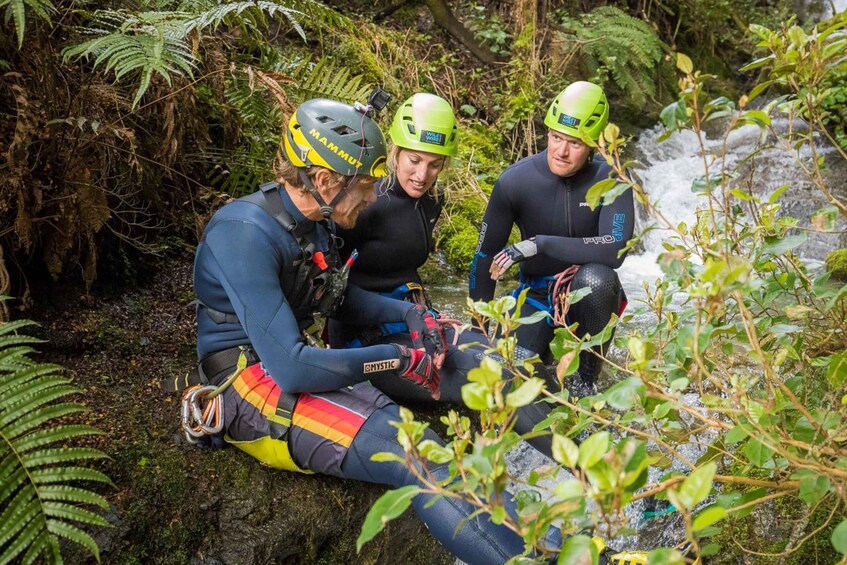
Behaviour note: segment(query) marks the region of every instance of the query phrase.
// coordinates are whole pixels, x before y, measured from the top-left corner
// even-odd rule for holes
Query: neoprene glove
[[[537,255],[538,251],[536,242],[534,237],[508,246],[498,253],[494,258],[494,262],[504,271],[511,267],[515,263]]]
[[[414,349],[398,344],[391,344],[397,349],[399,358],[399,366],[397,372],[399,376],[427,389],[435,400],[440,399],[440,391],[439,387],[440,377],[438,370],[431,356],[424,349]]]
[[[423,305],[415,305],[405,314],[404,321],[408,326],[414,348],[422,348],[435,359],[440,368],[439,360],[446,352],[446,347],[444,335],[441,326],[430,312]]]

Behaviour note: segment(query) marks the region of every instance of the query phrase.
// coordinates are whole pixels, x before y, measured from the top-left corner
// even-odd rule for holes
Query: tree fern
[[[14,21],[19,47],[23,44],[26,22],[26,14],[28,10],[49,23],[51,13],[55,12],[55,6],[51,0],[0,0],[0,10],[5,9],[4,19],[7,21],[11,19]]]
[[[79,486],[80,481],[111,482],[102,472],[77,465],[81,461],[102,458],[104,454],[97,449],[67,446],[67,441],[101,432],[87,425],[63,423],[58,425],[55,420],[85,410],[81,405],[60,400],[80,391],[59,373],[61,368],[55,365],[34,362],[29,356],[34,351],[31,345],[40,341],[16,332],[32,324],[28,320],[0,324],[0,564],[18,560],[28,564],[36,561],[61,562],[58,540],[64,538],[83,545],[99,560],[99,550],[93,539],[77,524],[103,526],[109,525],[101,516],[84,507],[91,505],[106,509],[109,505],[102,496]]]
[[[349,25],[347,18],[313,0],[291,0],[280,2],[261,0],[221,3],[206,0],[199,2],[185,2],[188,11],[157,11],[99,10],[95,12],[83,12],[89,21],[88,25],[78,29],[82,34],[94,37],[81,43],[66,48],[63,53],[65,59],[79,58],[92,59],[95,68],[102,65],[107,72],[114,72],[117,81],[127,76],[138,77],[139,83],[133,102],[135,107],[148,88],[154,75],[159,75],[170,85],[172,75],[192,76],[198,62],[193,41],[205,30],[215,30],[221,25],[239,29],[246,34],[259,34],[274,20],[283,20],[289,23],[305,41],[305,33],[297,18],[306,16],[314,23]]]
[[[250,73],[238,73],[228,82],[225,92],[226,101],[234,108],[241,120],[241,132],[244,137],[235,153],[224,152],[219,154],[206,153],[215,163],[211,183],[229,194],[238,195],[254,191],[260,182],[267,179],[278,146],[280,131],[284,124],[280,98],[286,98],[286,106],[293,108],[303,100],[316,97],[330,98],[346,102],[365,101],[374,86],[365,82],[363,75],[351,76],[349,69],[327,58],[323,58],[314,63],[307,59],[276,67],[282,70],[272,73],[265,73],[268,77],[277,79],[276,98],[256,91],[262,82],[253,79]]]
[[[582,60],[590,73],[598,74],[605,71],[633,105],[642,106],[648,97],[656,96],[658,75],[656,70],[665,50],[665,46],[648,24],[623,12],[619,9],[611,6],[604,6],[595,9],[577,19],[564,19],[563,24],[574,33],[582,56]]]

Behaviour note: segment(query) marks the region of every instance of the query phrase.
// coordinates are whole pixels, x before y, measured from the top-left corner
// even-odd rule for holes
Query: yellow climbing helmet
[[[292,115],[283,137],[283,148],[286,159],[295,167],[306,168],[313,166],[321,166],[346,176],[365,175],[381,177],[386,175],[386,144],[384,136],[378,125],[361,109],[333,100],[319,98],[304,101]]]
[[[598,85],[584,81],[579,81],[571,84],[554,99],[549,108],[544,121],[545,125],[552,130],[576,137],[582,132],[594,141],[598,139],[608,122],[609,116],[609,105],[603,89]]]

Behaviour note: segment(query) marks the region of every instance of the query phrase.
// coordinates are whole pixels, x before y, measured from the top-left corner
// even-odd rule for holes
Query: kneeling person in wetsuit
[[[198,301],[198,374],[214,385],[229,383],[222,393],[223,437],[231,443],[272,467],[293,471],[314,472],[400,487],[419,483],[413,473],[399,462],[372,462],[371,456],[384,451],[405,458],[390,421],[400,421],[397,405],[366,381],[374,376],[386,375],[411,382],[432,394],[438,393],[438,375],[433,359],[444,347],[427,329],[431,321],[411,304],[345,285],[345,271],[337,254],[334,224],[351,229],[361,211],[375,199],[374,182],[385,173],[385,139],[365,106],[354,107],[331,100],[317,99],[302,103],[290,119],[282,142],[286,161],[278,166],[278,182],[263,185],[260,191],[222,207],[210,221],[195,254],[194,283]],[[505,527],[498,526],[463,503],[448,498],[419,495],[412,504],[433,535],[455,555],[468,563],[501,563],[524,551],[523,539]],[[314,336],[315,318],[328,315],[375,324],[404,322],[418,331],[412,345],[382,344],[350,350],[333,350],[319,347]],[[450,475],[447,464],[428,468],[439,481]],[[555,548],[561,541],[557,530],[547,540]],[[429,440],[441,440],[428,430]]]
[[[432,308],[418,271],[434,249],[434,230],[443,208],[445,196],[437,182],[439,175],[457,153],[459,138],[457,122],[449,102],[441,97],[427,93],[416,93],[403,102],[396,112],[389,132],[391,144],[388,154],[389,175],[377,183],[377,201],[362,213],[361,220],[352,229],[340,229],[338,233],[344,241],[342,258],[358,250],[358,257],[352,265],[350,281],[365,289],[417,304],[424,311]],[[478,344],[462,351],[457,344],[487,343],[486,336],[468,330],[456,336],[456,328],[447,326],[446,331],[446,355],[440,370],[440,402],[462,403],[461,387],[468,382],[468,372],[479,366],[486,347]],[[330,320],[330,341],[333,348],[362,346],[380,343],[412,346],[411,330],[405,323],[370,326],[360,322],[350,323]],[[386,375],[374,375],[371,382],[395,401],[427,401],[433,398],[411,383]],[[528,432],[549,415],[551,404],[539,403],[519,408],[516,429],[520,434]],[[551,458],[551,435],[530,438],[531,445]],[[535,354],[519,348],[515,355],[527,359]]]
[[[620,313],[625,306],[626,299],[615,270],[625,259],[618,255],[632,235],[634,224],[634,205],[631,188],[612,201],[591,210],[586,199],[587,192],[595,184],[609,177],[611,169],[579,136],[586,136],[596,142],[608,122],[609,108],[605,94],[599,86],[581,80],[570,85],[552,102],[545,119],[548,130],[548,148],[540,153],[520,160],[503,172],[494,186],[484,217],[469,279],[469,294],[475,300],[492,300],[497,279],[515,263],[519,263],[521,284],[516,294],[529,287],[528,296],[520,315],[527,316],[539,310],[553,312],[551,292],[555,276],[574,266],[579,267],[571,282],[571,291],[588,286],[592,293],[570,307],[566,323],[578,322],[577,336],[596,335],[607,325],[613,313]],[[549,360],[549,344],[553,336],[554,324],[548,319],[517,329],[518,343]],[[577,382],[571,385],[580,396],[593,392],[596,379],[602,368],[601,354],[605,352],[605,346],[581,353]],[[523,241],[506,246],[513,224],[517,224]]]

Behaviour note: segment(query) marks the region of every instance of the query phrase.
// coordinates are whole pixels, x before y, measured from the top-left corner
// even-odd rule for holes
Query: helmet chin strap
[[[347,194],[349,184],[342,188],[328,205],[314,185],[312,181],[306,173],[306,169],[300,168],[298,174],[305,187],[319,205],[321,214],[326,220],[330,219],[335,207]]]

